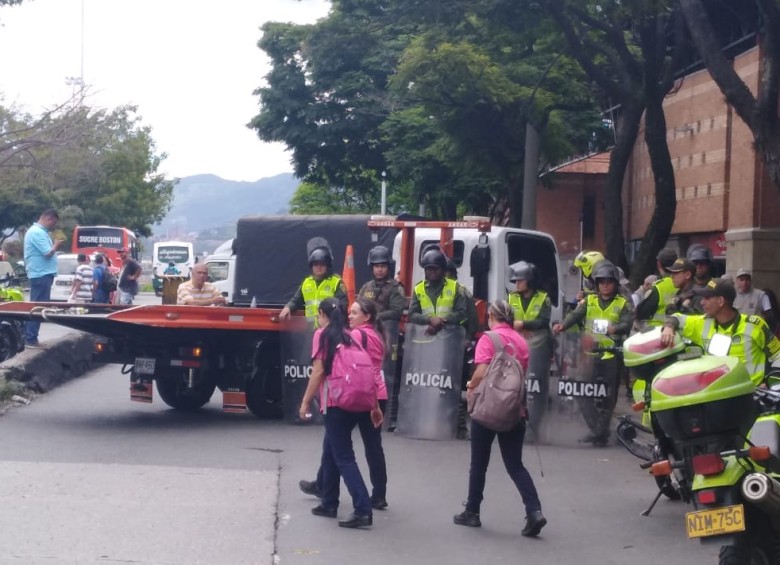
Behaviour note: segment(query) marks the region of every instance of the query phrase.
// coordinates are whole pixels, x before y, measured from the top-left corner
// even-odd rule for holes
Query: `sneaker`
[[[521,533],[522,536],[529,537],[533,537],[538,536],[541,530],[547,523],[547,521],[540,510],[531,512],[526,518],[526,524]]]
[[[318,486],[316,481],[299,480],[299,489],[305,494],[321,498],[321,494]]]
[[[458,525],[461,525],[471,527],[481,527],[481,522],[479,513],[476,513],[469,510],[465,510],[461,513],[453,516],[453,522]]]
[[[28,348],[38,348],[43,349],[44,347],[39,341],[35,340],[33,341],[26,341],[25,343],[25,347]]]

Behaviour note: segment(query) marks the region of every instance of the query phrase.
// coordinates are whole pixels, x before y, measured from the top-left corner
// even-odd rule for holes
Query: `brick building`
[[[756,286],[780,289],[780,191],[771,184],[760,160],[753,149],[753,138],[748,128],[725,101],[723,95],[705,69],[685,77],[664,102],[667,125],[667,139],[675,173],[677,196],[676,218],[668,245],[684,253],[693,242],[707,245],[726,271],[733,274],[740,267],[751,268]],[[603,217],[604,188],[609,154],[600,154],[562,165],[554,170],[550,182],[538,188],[537,227],[554,235],[563,259],[570,259],[580,250],[580,230],[583,249],[603,249],[603,225],[610,220]],[[641,129],[623,184],[624,226],[630,258],[637,247],[654,208],[654,182],[649,157]],[[743,81],[755,92],[759,77],[758,47],[735,57],[734,64]]]

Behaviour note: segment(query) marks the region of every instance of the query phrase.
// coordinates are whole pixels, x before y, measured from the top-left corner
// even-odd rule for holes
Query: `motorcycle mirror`
[[[716,356],[727,356],[731,346],[731,337],[721,334],[714,334],[711,338],[707,348],[707,353]]]

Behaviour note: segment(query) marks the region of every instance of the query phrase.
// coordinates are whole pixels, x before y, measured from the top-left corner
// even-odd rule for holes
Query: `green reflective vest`
[[[620,313],[627,304],[627,300],[621,295],[617,294],[607,306],[603,310],[599,303],[599,298],[597,294],[593,294],[587,296],[587,302],[586,317],[585,321],[586,329],[590,331],[589,324],[596,320],[606,320],[613,324],[620,322]],[[599,335],[598,340],[601,345],[608,346],[614,345],[614,339],[607,335]],[[613,353],[606,352],[602,354],[602,359],[611,359],[615,357]]]
[[[675,299],[677,291],[670,277],[667,276],[655,282],[654,286],[657,290],[659,299],[656,312],[653,315],[647,322],[648,326],[659,327],[663,325],[667,316],[666,310],[668,305],[672,303]]]
[[[415,286],[415,293],[420,304],[421,314],[443,318],[450,314],[454,305],[457,292],[457,282],[453,280],[445,278],[443,287],[441,293],[437,299],[435,306],[431,301],[425,289],[425,281],[422,281]]]
[[[318,314],[318,308],[321,301],[327,298],[333,297],[341,282],[341,278],[338,275],[332,274],[318,282],[311,276],[307,277],[303,282],[301,286],[301,290],[304,301],[305,309],[305,316],[311,320],[315,320],[315,327]]]
[[[517,292],[513,292],[509,294],[508,301],[514,312],[514,319],[517,321],[528,321],[538,318],[541,308],[543,307],[548,296],[545,292],[537,291],[532,296],[527,308],[527,310],[523,310],[522,303],[522,296]]]

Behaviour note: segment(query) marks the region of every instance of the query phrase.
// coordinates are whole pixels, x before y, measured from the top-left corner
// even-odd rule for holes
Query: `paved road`
[[[116,366],[109,366],[70,383],[0,418],[0,564],[73,564],[112,563],[175,564],[341,564],[345,563],[470,565],[476,563],[595,564],[717,563],[717,550],[684,538],[682,504],[662,501],[649,519],[638,515],[653,495],[651,479],[638,470],[636,461],[619,448],[592,449],[559,438],[561,445],[526,449],[525,460],[536,480],[549,523],[538,540],[519,537],[524,517],[520,502],[495,452],[488,478],[481,529],[469,529],[451,524],[465,496],[468,461],[467,441],[426,442],[385,435],[390,481],[387,511],[377,512],[371,532],[339,529],[334,521],[309,514],[316,501],[299,493],[296,481],[314,476],[319,454],[322,429],[259,421],[250,415],[223,415],[219,392],[199,414],[179,414],[156,400],[152,405],[130,403],[127,379]],[[351,505],[345,500],[340,514],[347,515]]]

